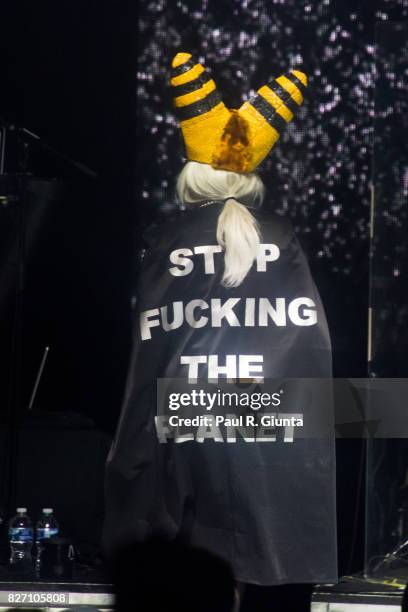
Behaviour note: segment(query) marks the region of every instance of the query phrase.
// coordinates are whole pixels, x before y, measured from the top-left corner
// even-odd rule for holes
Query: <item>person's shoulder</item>
[[[222,210],[223,202],[216,202],[211,205],[199,207],[174,210],[169,214],[163,215],[153,224],[146,229],[143,235],[144,241],[151,246],[157,246],[160,244],[165,248],[178,242],[182,242],[188,240],[193,243],[202,239],[210,234],[215,237],[215,230],[219,214]]]
[[[290,217],[286,215],[281,215],[267,208],[264,207],[257,210],[254,215],[260,226],[261,232],[265,234],[268,239],[273,239],[279,242],[286,242],[293,236],[294,232],[292,223]]]
[[[174,206],[168,211],[162,211],[155,217],[154,221],[150,222],[144,230],[142,234],[142,240],[145,247],[150,248],[155,247],[168,237],[174,235],[182,227],[185,220],[186,212],[183,210]]]
[[[285,229],[291,229],[292,225],[290,217],[286,215],[278,213],[266,207],[261,207],[254,212],[254,214],[259,221],[268,224],[272,224],[280,228]]]

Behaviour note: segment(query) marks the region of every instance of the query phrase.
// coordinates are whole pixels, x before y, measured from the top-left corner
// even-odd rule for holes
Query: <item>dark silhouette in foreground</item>
[[[231,612],[237,603],[236,585],[232,571],[226,562],[209,551],[189,546],[179,541],[171,541],[155,538],[143,543],[134,543],[122,548],[111,562],[111,570],[115,591],[118,612]]]

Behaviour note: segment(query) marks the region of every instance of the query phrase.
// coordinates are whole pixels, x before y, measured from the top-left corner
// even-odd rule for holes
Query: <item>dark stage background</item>
[[[311,79],[305,104],[259,172],[268,188],[268,205],[291,218],[307,254],[327,312],[332,337],[335,376],[356,377],[367,375],[367,313],[369,289],[369,220],[376,69],[374,23],[408,19],[408,0],[323,1],[291,0],[221,0],[126,2],[45,0],[39,3],[6,2],[2,8],[0,39],[0,114],[5,124],[15,123],[39,134],[46,143],[92,169],[99,177],[92,179],[33,143],[29,150],[29,169],[36,177],[59,179],[56,185],[33,187],[26,202],[28,232],[23,317],[23,362],[19,402],[12,407],[20,422],[26,421],[26,407],[45,345],[51,348],[31,420],[45,412],[57,415],[77,414],[77,425],[111,434],[118,418],[130,346],[131,302],[136,270],[135,261],[140,235],[147,224],[167,215],[174,205],[173,181],[183,162],[179,133],[172,110],[168,80],[170,59],[177,50],[188,50],[212,72],[228,106],[234,107],[272,77],[299,66]],[[4,421],[8,410],[15,287],[16,252],[13,246],[18,224],[18,204],[0,208],[0,261],[1,357],[1,411]],[[339,450],[340,570],[360,569],[362,562],[362,502],[356,515],[361,443],[346,440]],[[6,151],[6,172],[16,172],[21,155],[15,135],[9,132]]]

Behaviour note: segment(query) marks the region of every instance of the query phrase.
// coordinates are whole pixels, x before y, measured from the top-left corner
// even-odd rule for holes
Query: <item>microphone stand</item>
[[[30,142],[41,148],[53,157],[62,161],[84,175],[94,180],[99,179],[98,174],[87,166],[62,153],[50,145],[37,134],[26,128],[17,126],[13,124],[9,126],[9,130],[15,132],[19,138],[25,142]]]

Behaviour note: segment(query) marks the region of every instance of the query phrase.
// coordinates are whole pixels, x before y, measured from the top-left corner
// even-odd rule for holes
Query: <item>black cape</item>
[[[215,203],[186,213],[155,231],[146,234],[147,248],[140,273],[134,330],[134,343],[121,415],[106,467],[106,515],[103,536],[103,550],[108,557],[122,544],[132,539],[141,541],[153,534],[187,537],[192,544],[206,547],[229,561],[239,581],[263,585],[294,583],[321,583],[337,581],[334,435],[313,439],[295,439],[290,444],[279,438],[270,443],[249,443],[241,439],[231,444],[213,439],[176,443],[171,437],[164,443],[159,442],[155,421],[156,409],[156,378],[186,378],[188,366],[180,364],[181,356],[218,355],[218,365],[225,364],[226,355],[263,355],[262,373],[265,378],[331,378],[331,345],[325,314],[305,256],[288,220],[263,209],[253,212],[259,222],[267,256],[272,260],[254,265],[240,287],[227,289],[220,284],[223,268],[223,253],[217,253],[207,259],[195,247],[216,245],[215,230],[222,203]],[[312,300],[317,321],[311,325],[299,325],[299,318],[287,316],[291,301],[305,296]],[[278,325],[268,317],[260,327],[259,298],[268,298],[275,307],[277,298],[285,298],[285,322]],[[192,312],[201,322],[199,327],[189,326],[184,315],[182,324],[176,323],[174,303],[181,302],[183,308],[193,300],[202,299],[208,306]],[[217,308],[211,311],[211,305],[224,303],[230,298],[239,298],[229,315],[216,322]],[[207,376],[206,364],[199,366],[199,376]],[[331,412],[330,403],[323,408]]]

